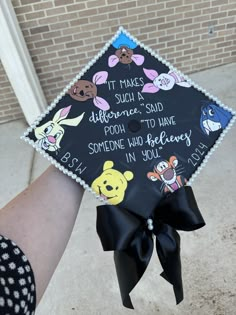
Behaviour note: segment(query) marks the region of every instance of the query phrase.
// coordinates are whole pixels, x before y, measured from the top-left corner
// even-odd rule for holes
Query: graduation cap
[[[59,169],[89,190],[104,203],[97,208],[97,228],[104,250],[114,250],[114,257],[123,303],[126,307],[133,308],[129,294],[142,276],[149,262],[153,249],[153,237],[156,237],[156,250],[163,269],[162,276],[173,285],[177,304],[183,299],[178,229],[189,231],[202,227],[205,223],[198,208],[190,186],[188,186],[206,163],[212,152],[236,119],[233,111],[135,38],[121,27],[116,34],[104,47],[68,85],[47,109],[24,134],[23,138],[34,147]]]

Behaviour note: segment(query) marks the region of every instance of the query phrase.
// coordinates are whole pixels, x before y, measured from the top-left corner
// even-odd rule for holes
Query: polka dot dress
[[[36,304],[36,296],[34,275],[29,262],[24,254],[20,248],[12,241],[5,237],[0,235],[0,315],[9,315],[20,314],[33,315],[35,310]]]

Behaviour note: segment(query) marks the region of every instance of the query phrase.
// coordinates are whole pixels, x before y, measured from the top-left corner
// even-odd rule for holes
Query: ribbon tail
[[[150,237],[144,232],[140,231],[133,240],[130,244],[129,248],[125,250],[117,251],[114,252],[114,259],[118,281],[119,283],[120,291],[123,304],[126,308],[134,309],[132,302],[131,303],[130,293],[139,281],[144,273],[149,263],[153,250],[153,241],[151,235]]]
[[[127,210],[123,208],[119,208],[112,205],[102,205],[97,207],[97,223],[96,221],[97,232],[99,236],[104,250],[106,251],[115,250],[113,251],[119,250],[117,251],[126,249],[129,245],[131,240],[135,234],[141,223],[139,219],[135,215],[131,214]]]
[[[180,247],[180,237],[176,230],[164,223],[158,232],[157,236],[156,248],[159,259],[163,269],[161,276],[171,284],[173,285],[174,295],[175,293],[176,304],[179,304],[183,299],[183,290],[181,270]]]
[[[181,280],[181,285],[175,284],[173,284],[173,288],[175,296],[176,302],[176,304],[179,304],[184,298],[182,282]],[[164,271],[159,275],[161,276],[167,281],[171,284],[172,284],[169,280],[165,272]]]

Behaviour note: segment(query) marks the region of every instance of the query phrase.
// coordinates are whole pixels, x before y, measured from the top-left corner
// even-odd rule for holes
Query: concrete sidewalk
[[[37,310],[36,315],[64,315],[81,314],[85,315],[96,314],[124,314],[201,315],[232,315],[236,313],[236,195],[235,191],[236,169],[236,139],[235,134],[236,126],[234,125],[207,165],[193,183],[193,189],[200,208],[207,224],[204,228],[194,232],[181,232],[182,247],[181,251],[185,300],[176,307],[171,286],[159,276],[161,269],[155,253],[142,279],[132,293],[133,302],[135,306],[135,311],[128,310],[122,307],[112,254],[103,252],[102,248],[95,229],[95,218],[97,201],[86,193],[75,226],[73,233],[67,248],[44,296]],[[0,125],[0,169],[1,173],[0,190],[0,208],[26,187],[48,167],[48,162],[24,142],[19,139],[27,127],[25,121],[20,120]],[[236,63],[189,75],[193,80],[217,97],[225,104],[236,110],[236,93],[235,84]]]

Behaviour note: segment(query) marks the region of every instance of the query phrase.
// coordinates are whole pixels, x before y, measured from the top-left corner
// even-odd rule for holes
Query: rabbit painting
[[[143,87],[142,92],[151,93],[155,93],[159,91],[160,90],[166,90],[164,91],[171,90],[174,86],[175,84],[179,86],[185,87],[188,88],[192,86],[182,77],[182,76],[177,73],[173,71],[169,71],[168,73],[164,73],[158,74],[157,70],[143,68],[144,73],[147,77],[148,78],[154,82],[150,83],[146,83]]]
[[[84,113],[77,117],[76,118],[66,119],[70,111],[71,107],[71,105],[69,106],[61,109],[57,111],[53,118],[53,119],[38,127],[34,129],[35,135],[37,139],[36,143],[41,149],[46,150],[51,152],[54,151],[58,151],[60,148],[60,143],[63,137],[65,130],[64,131],[64,126],[78,126],[82,119],[83,119]]]
[[[93,99],[93,101],[94,105],[100,109],[105,111],[109,109],[111,107],[110,106],[106,100],[101,97],[97,96],[97,85],[99,85],[104,84],[107,80],[108,76],[108,72],[106,71],[100,71],[93,75],[92,82],[91,82],[87,80],[79,80],[69,89],[68,93],[74,100],[78,101],[83,102],[89,99]]]

